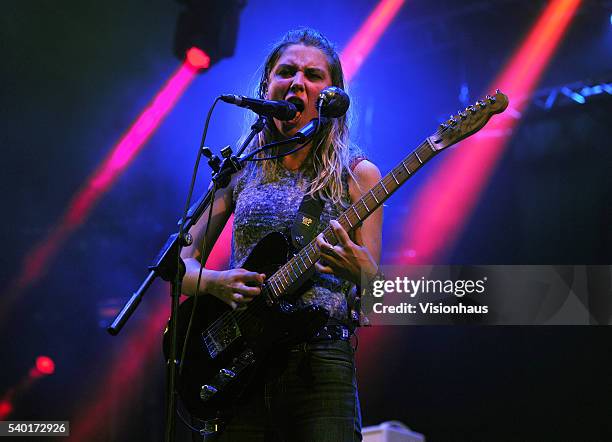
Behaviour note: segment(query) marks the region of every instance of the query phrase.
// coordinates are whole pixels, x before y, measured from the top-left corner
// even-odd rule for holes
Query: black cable
[[[187,195],[187,199],[179,227],[179,242],[176,261],[177,269],[179,269],[181,264],[181,251],[183,247],[180,242],[185,234],[185,223],[187,219],[187,214],[191,205],[191,200],[200,163],[202,156],[202,149],[206,141],[206,136],[208,133],[208,128],[213,111],[218,102],[221,97],[217,97],[208,111],[201,140],[191,178]],[[183,370],[183,363],[191,329],[193,316],[197,303],[197,297],[194,301],[189,322],[181,350],[181,355],[179,369],[179,377]],[[174,283],[178,286],[183,281],[179,280],[181,272],[177,271]],[[209,213],[209,221],[212,211],[212,203],[214,200],[214,195],[215,187],[213,187],[213,197],[211,201],[211,209]],[[201,268],[198,277],[198,285],[195,289],[198,290],[202,272]]]
[[[304,143],[300,145],[296,148],[288,152],[274,156],[267,157],[261,158],[253,158],[245,159],[245,161],[260,161],[276,159],[284,157],[300,150],[306,146],[310,141],[311,140],[309,140]],[[267,145],[263,147],[268,147],[268,145]]]
[[[283,145],[288,144],[294,141],[298,141],[300,139],[297,137],[289,138],[289,139],[271,143],[265,145],[251,153],[243,161],[260,161],[277,159],[282,157],[287,156],[300,150],[306,146],[309,142],[313,140],[318,133],[320,129],[321,123],[321,112],[322,102],[318,107],[318,121],[317,126],[313,134],[310,139],[288,152],[281,154],[273,156],[261,158],[249,158],[259,153],[269,149],[275,147]]]

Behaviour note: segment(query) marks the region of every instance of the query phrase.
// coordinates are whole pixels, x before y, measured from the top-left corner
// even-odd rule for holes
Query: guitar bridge
[[[210,357],[213,359],[227,348],[234,341],[241,336],[240,330],[233,316],[228,314],[221,317],[216,321],[201,334],[202,341]]]

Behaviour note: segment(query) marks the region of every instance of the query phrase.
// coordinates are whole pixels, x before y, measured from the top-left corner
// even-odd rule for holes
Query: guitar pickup
[[[236,377],[236,373],[233,372],[233,371],[226,369],[221,369],[219,373],[219,375],[223,378],[228,379],[232,379]]]
[[[227,348],[234,341],[241,336],[241,333],[237,323],[235,321],[229,314],[220,318],[201,334],[201,338],[204,346],[210,357],[213,359]]]
[[[206,401],[216,394],[218,391],[216,388],[210,385],[203,385],[200,390],[200,397],[202,401]]]

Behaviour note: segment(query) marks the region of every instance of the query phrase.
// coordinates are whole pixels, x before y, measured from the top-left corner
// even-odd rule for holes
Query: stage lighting
[[[8,400],[1,400],[0,403],[0,420],[4,420],[12,413],[13,409],[12,403]]]
[[[571,90],[570,88],[566,87],[562,87],[561,90],[562,93],[576,102],[580,104],[584,104],[586,101],[583,95]]]
[[[55,369],[55,365],[54,361],[50,358],[46,356],[39,356],[36,360],[36,369],[41,373],[45,375],[49,375],[54,373]]]
[[[177,0],[186,7],[178,16],[174,42],[174,53],[181,61],[185,59],[187,52],[194,47],[204,52],[205,56],[210,58],[210,65],[222,59],[230,57],[234,54],[239,24],[239,14],[246,4],[246,0]]]

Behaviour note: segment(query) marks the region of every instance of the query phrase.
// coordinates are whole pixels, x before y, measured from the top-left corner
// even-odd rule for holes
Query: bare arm
[[[184,248],[181,254],[186,266],[186,274],[183,280],[183,292],[188,295],[208,293],[213,295],[235,308],[240,303],[250,302],[260,292],[260,288],[247,285],[248,284],[262,284],[264,275],[242,269],[233,269],[225,271],[218,271],[203,269],[198,293],[196,289],[200,268],[200,262],[205,263],[213,246],[216,242],[232,212],[232,196],[235,183],[235,178],[227,188],[218,190],[215,197],[212,214],[208,231],[205,235],[209,214],[209,209],[204,213],[190,231],[194,239],[192,245]],[[203,260],[200,253],[203,244],[205,240],[205,247]]]
[[[361,274],[363,273],[367,279],[373,278],[377,271],[381,255],[383,210],[382,205],[364,221],[361,226],[355,229],[354,242],[338,222],[332,221],[331,226],[340,242],[335,246],[331,246],[320,234],[317,240],[322,253],[322,257],[325,262],[316,264],[318,270],[325,273],[333,273],[356,284],[361,284]],[[353,172],[356,180],[349,179],[349,195],[352,203],[356,201],[382,178],[379,169],[371,162],[364,160],[359,163]]]

